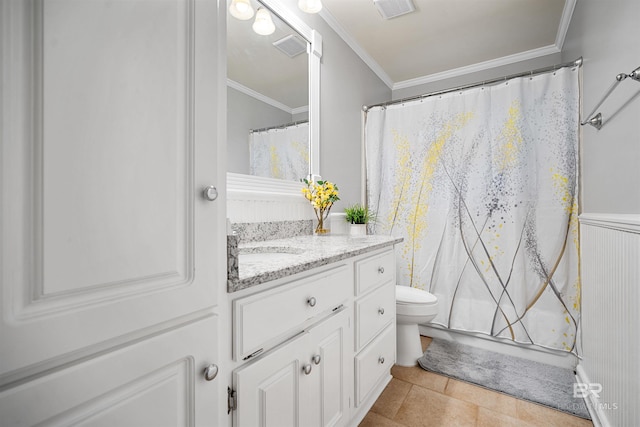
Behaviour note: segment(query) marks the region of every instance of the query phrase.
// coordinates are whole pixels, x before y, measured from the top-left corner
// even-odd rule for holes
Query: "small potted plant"
[[[355,204],[346,208],[345,207],[346,221],[351,224],[350,227],[350,235],[367,235],[367,224],[375,220],[375,215],[367,207],[360,204]]]

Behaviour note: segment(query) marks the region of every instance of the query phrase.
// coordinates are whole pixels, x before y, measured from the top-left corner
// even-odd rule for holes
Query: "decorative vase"
[[[350,224],[350,235],[354,236],[358,236],[367,235],[367,225],[365,224]]]
[[[329,230],[324,228],[324,223],[327,218],[329,213],[329,209],[325,210],[320,210],[316,209],[316,216],[318,220],[318,223],[315,229],[314,234],[318,235],[322,235],[326,234],[330,231]]]

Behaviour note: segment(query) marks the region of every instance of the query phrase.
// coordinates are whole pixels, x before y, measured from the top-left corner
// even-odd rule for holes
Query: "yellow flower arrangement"
[[[327,217],[334,202],[340,200],[338,196],[338,187],[334,184],[328,181],[319,180],[315,183],[306,179],[300,180],[307,185],[301,189],[304,196],[312,205],[318,220],[318,224],[315,230],[317,234],[322,234],[328,232],[324,227],[324,221]]]

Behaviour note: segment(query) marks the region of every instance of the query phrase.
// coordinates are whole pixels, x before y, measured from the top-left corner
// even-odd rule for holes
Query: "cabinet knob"
[[[305,375],[309,375],[311,373],[312,369],[312,365],[310,364],[305,364],[307,365],[303,365],[302,369]]]
[[[381,274],[383,274],[385,270],[384,271],[384,267],[380,266],[378,269],[378,272]]]
[[[310,307],[314,307],[316,304],[316,298],[314,297],[310,297],[307,301],[307,302]]]
[[[319,365],[321,361],[321,356],[318,354],[317,354],[312,357],[312,360],[315,365]]]
[[[211,381],[216,378],[217,375],[219,370],[218,366],[214,364],[211,364],[205,368],[204,372],[204,376],[207,381]]]
[[[380,356],[378,360],[380,364],[384,364],[385,360],[383,356]]]
[[[209,201],[214,201],[216,200],[218,196],[218,192],[216,187],[212,185],[207,187],[206,187],[203,192],[204,198]]]
[[[381,315],[384,315],[385,311],[383,307],[381,307],[378,309],[378,313]]]

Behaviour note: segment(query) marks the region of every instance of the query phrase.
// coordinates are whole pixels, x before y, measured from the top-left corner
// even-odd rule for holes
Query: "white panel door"
[[[0,2],[2,102],[1,131],[1,245],[0,398],[12,399],[20,386],[45,399],[58,399],[58,391],[78,387],[78,393],[99,394],[97,384],[85,384],[73,373],[92,363],[103,367],[104,396],[83,405],[100,405],[109,393],[131,393],[158,380],[155,391],[141,394],[138,403],[117,413],[130,420],[150,409],[185,415],[185,425],[208,424],[198,415],[198,393],[215,406],[216,386],[202,387],[194,375],[218,357],[215,312],[221,275],[218,226],[222,205],[204,200],[202,190],[222,175],[216,168],[218,96],[217,2],[213,0],[4,0]],[[158,339],[171,351],[173,363],[149,352],[153,345],[144,341]],[[11,406],[10,415],[27,416],[35,402],[25,391],[21,405]],[[155,406],[172,400],[180,386],[186,390],[184,408]],[[198,341],[187,331],[200,319],[212,329]],[[117,365],[130,384],[106,381]],[[60,410],[77,406],[87,396],[60,406]],[[136,363],[150,355],[148,367]],[[102,424],[114,425],[107,416]]]

